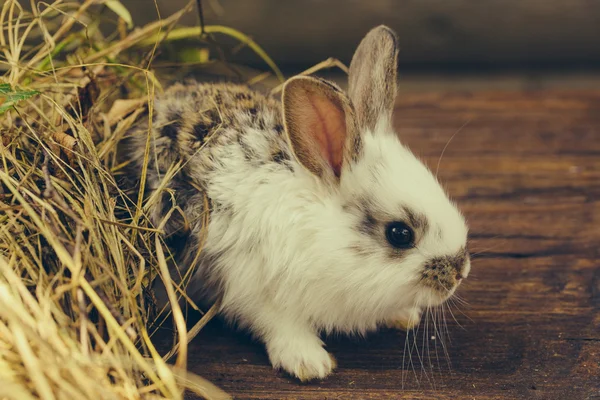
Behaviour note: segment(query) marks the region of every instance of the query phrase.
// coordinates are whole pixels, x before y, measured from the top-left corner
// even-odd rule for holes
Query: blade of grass
[[[206,25],[204,28],[204,32],[210,34],[218,33],[227,35],[243,43],[253,50],[273,71],[280,82],[284,82],[285,78],[279,68],[266,52],[253,40],[249,37],[241,32],[230,27],[218,25]],[[165,41],[173,41],[195,37],[199,37],[201,32],[199,27],[184,27],[174,29],[166,35]],[[139,42],[139,46],[146,46],[151,45],[157,41],[157,35],[143,40]]]

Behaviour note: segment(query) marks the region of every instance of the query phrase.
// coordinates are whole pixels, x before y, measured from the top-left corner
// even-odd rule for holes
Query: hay
[[[49,3],[30,0],[29,11],[17,0],[6,0],[0,10],[0,133],[0,399],[182,399],[186,389],[211,400],[230,397],[206,380],[187,371],[187,344],[217,311],[218,305],[213,306],[189,332],[175,297],[183,291],[169,282],[167,263],[170,255],[160,235],[161,227],[152,226],[144,212],[154,201],[123,190],[119,184],[125,165],[119,165],[116,157],[119,143],[139,115],[152,110],[152,100],[168,73],[158,77],[152,69],[161,43],[193,39],[192,47],[178,46],[176,57],[191,66],[226,75],[232,70],[207,52],[215,33],[228,35],[254,51],[272,72],[257,72],[238,66],[233,68],[236,75],[243,71],[249,84],[265,83],[269,78],[280,84],[284,78],[276,65],[254,41],[230,27],[177,28],[180,16],[193,10],[193,0],[180,12],[135,29],[130,14],[118,0],[56,1]],[[161,357],[150,339],[163,320],[153,306],[153,297],[149,289],[154,279],[164,279],[173,307],[172,316],[177,334],[173,349]],[[333,66],[346,68],[336,60],[328,60],[306,73]],[[114,33],[105,37],[100,27],[109,23]],[[166,363],[172,356],[176,356],[174,365]]]
[[[0,13],[0,67],[4,72],[0,81],[1,143],[0,194],[0,399],[123,399],[156,398],[182,399],[185,389],[211,399],[229,398],[227,394],[205,380],[186,371],[188,335],[180,308],[173,309],[179,338],[175,348],[164,358],[160,356],[151,341],[152,327],[157,328],[148,287],[157,276],[165,274],[166,258],[159,232],[119,187],[117,182],[122,166],[116,165],[116,151],[120,140],[139,114],[151,103],[154,92],[161,90],[159,80],[149,68],[162,35],[172,29],[180,16],[191,9],[191,4],[179,13],[134,30],[127,30],[131,23],[127,10],[117,1],[88,0],[81,3],[45,3],[32,1],[28,11],[18,1],[10,0],[3,4]],[[112,37],[103,36],[98,26],[111,19],[118,28]],[[175,365],[168,365],[165,360],[177,352]],[[157,40],[145,45],[139,42],[155,35]],[[214,314],[213,310],[200,321],[204,324]]]

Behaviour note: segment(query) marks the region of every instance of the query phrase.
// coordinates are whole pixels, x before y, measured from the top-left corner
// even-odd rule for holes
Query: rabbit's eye
[[[414,243],[414,232],[409,226],[402,222],[395,222],[391,222],[391,223],[387,225],[386,230],[386,238],[391,245],[396,248],[403,249],[413,247]]]

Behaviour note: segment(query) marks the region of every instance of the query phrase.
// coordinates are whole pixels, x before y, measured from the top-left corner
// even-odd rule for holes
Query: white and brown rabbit
[[[336,361],[324,348],[319,334],[333,332],[362,334],[383,325],[405,328],[418,324],[422,308],[441,304],[448,299],[470,271],[466,222],[430,171],[401,143],[390,122],[396,93],[398,47],[396,33],[382,25],[369,32],[358,47],[350,65],[348,94],[330,82],[312,77],[293,77],[285,83],[280,102],[236,84],[176,84],[156,99],[149,146],[148,195],[160,198],[149,214],[157,226],[175,203],[184,213],[173,213],[164,230],[172,236],[185,231],[186,243],[176,254],[181,276],[198,255],[198,264],[186,294],[196,301],[209,302],[222,295],[222,317],[250,331],[264,343],[272,364],[303,380],[327,377],[335,367]],[[132,147],[128,151],[139,174],[142,168],[147,140],[147,125],[132,131]],[[210,212],[206,238],[201,244],[203,212]],[[174,163],[181,167],[165,181]],[[211,206],[206,210],[205,194]]]

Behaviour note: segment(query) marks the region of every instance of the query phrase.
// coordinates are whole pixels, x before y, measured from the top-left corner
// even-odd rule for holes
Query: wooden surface
[[[439,176],[468,218],[471,229],[470,249],[474,254],[472,273],[458,293],[469,305],[452,308],[456,321],[447,314],[446,359],[439,333],[422,324],[416,336],[385,330],[363,339],[326,338],[327,347],[339,361],[336,373],[321,383],[301,384],[271,368],[261,345],[213,320],[190,344],[190,368],[241,399],[600,399],[600,91],[519,93],[442,93],[400,94],[395,122],[406,143],[435,169],[446,142],[466,123],[450,143],[441,162]],[[159,341],[166,347],[171,337],[165,335]],[[417,349],[425,363],[420,364]],[[412,346],[412,365],[408,355]]]

